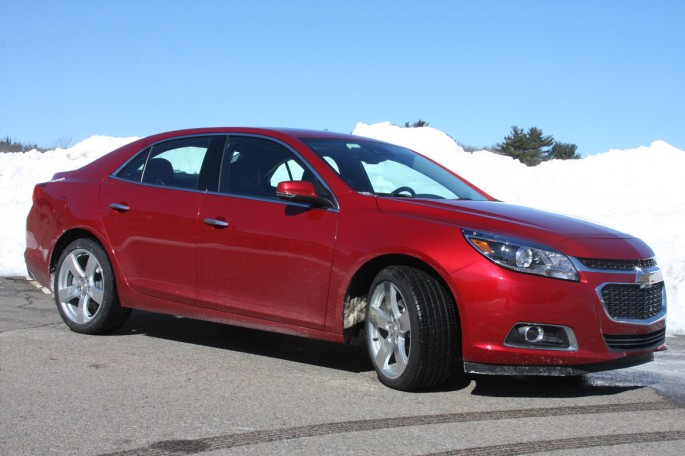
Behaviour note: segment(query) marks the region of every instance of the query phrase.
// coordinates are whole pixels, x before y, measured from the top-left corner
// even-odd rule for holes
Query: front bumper
[[[598,363],[581,365],[567,365],[563,366],[555,365],[498,365],[467,362],[463,363],[465,373],[489,375],[519,375],[552,376],[573,376],[582,375],[590,373],[631,367],[646,363],[653,361],[654,357],[653,353],[642,354],[642,355],[626,357]]]
[[[462,326],[462,355],[466,372],[488,374],[533,375],[579,375],[584,373],[628,367],[653,360],[653,352],[665,350],[665,296],[662,311],[642,320],[614,318],[607,309],[600,292],[605,284],[621,284],[640,287],[634,271],[610,272],[580,268],[580,280],[576,282],[534,276],[503,269],[484,259],[454,273],[452,278]],[[506,342],[509,334],[518,325],[547,325],[568,328],[573,340],[567,347],[557,349],[541,346],[514,346]]]

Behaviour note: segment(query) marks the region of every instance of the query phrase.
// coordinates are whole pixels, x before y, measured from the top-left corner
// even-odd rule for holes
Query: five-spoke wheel
[[[384,281],[377,284],[372,293],[369,305],[367,324],[369,348],[375,364],[389,379],[394,379],[400,376],[406,368],[411,349],[411,322],[402,296],[397,286],[390,281]]]
[[[93,240],[84,238],[74,241],[65,248],[58,260],[54,287],[56,303],[63,320],[74,331],[93,334],[112,329],[124,322],[130,311],[119,306],[111,265],[103,249]]]
[[[454,301],[438,278],[424,271],[408,266],[390,266],[379,272],[370,287],[366,317],[366,339],[370,357],[380,381],[393,388],[401,390],[414,390],[426,388],[442,383],[454,370],[459,346],[458,327]]]
[[[104,279],[101,266],[95,255],[85,249],[77,249],[70,252],[66,257],[59,272],[56,290],[58,302],[65,315],[72,321],[78,324],[83,324],[92,320],[100,308],[104,298]]]

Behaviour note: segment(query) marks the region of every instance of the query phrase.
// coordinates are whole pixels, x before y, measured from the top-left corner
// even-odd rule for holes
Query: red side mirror
[[[325,198],[321,197],[317,194],[313,184],[308,181],[286,181],[278,183],[276,190],[276,196],[283,200],[319,206],[329,206],[332,204]]]

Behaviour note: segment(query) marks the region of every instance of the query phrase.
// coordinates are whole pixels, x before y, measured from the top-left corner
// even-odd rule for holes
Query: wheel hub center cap
[[[399,325],[395,319],[391,319],[390,323],[389,323],[387,328],[389,333],[389,338],[391,341],[397,339],[399,335],[400,331]]]
[[[76,282],[77,289],[82,296],[85,296],[90,290],[90,286],[86,278],[78,278]]]

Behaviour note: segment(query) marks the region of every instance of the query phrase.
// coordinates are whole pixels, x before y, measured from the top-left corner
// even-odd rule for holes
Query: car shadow
[[[374,371],[365,346],[353,345],[348,346],[330,342],[204,321],[135,310],[124,326],[108,335],[121,336],[141,334],[150,337],[268,357],[355,373],[370,372]],[[614,395],[645,387],[645,385],[597,383],[589,376],[559,377],[479,375],[457,372],[441,385],[422,391],[426,393],[447,392],[462,390],[474,384],[471,395],[491,397],[565,398]]]
[[[487,375],[468,375],[476,384],[471,394],[480,396],[495,397],[548,398],[574,398],[594,396],[603,396],[620,394],[627,391],[644,388],[644,385],[622,385],[598,384],[592,381],[590,377],[585,375],[564,377],[544,376],[509,376]]]
[[[151,337],[269,357],[356,373],[373,371],[365,346],[350,346],[324,341],[204,321],[159,314],[135,310],[123,326],[108,335],[115,336],[141,334]]]

